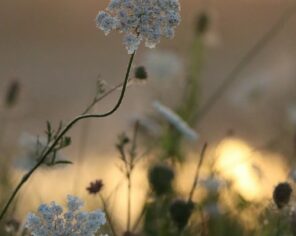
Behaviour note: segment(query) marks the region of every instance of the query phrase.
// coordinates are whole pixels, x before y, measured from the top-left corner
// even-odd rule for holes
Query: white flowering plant
[[[107,8],[107,11],[100,11],[98,14],[96,19],[97,27],[104,31],[107,36],[112,30],[116,30],[124,34],[123,42],[127,49],[129,54],[134,53],[138,48],[141,42],[144,41],[146,46],[153,49],[160,41],[161,37],[172,39],[175,33],[175,29],[179,24],[181,19],[180,14],[180,5],[178,0],[111,0]]]
[[[68,194],[67,201],[67,210],[65,213],[62,207],[54,202],[52,202],[49,204],[41,204],[38,209],[38,214],[30,213],[28,214],[25,227],[28,229],[32,236],[93,236],[97,234],[102,225],[106,223],[105,213],[101,210],[97,210],[92,212],[81,211],[81,207],[83,206],[83,201],[77,197]]]
[[[63,161],[56,160],[56,153],[60,149],[70,145],[71,139],[65,135],[76,124],[82,120],[90,118],[103,118],[112,115],[120,106],[123,100],[129,79],[132,66],[134,59],[135,53],[141,41],[145,41],[146,46],[153,47],[160,41],[161,35],[169,38],[173,38],[175,29],[180,22],[180,7],[179,0],[111,0],[108,6],[108,12],[100,11],[96,18],[97,26],[107,34],[114,29],[124,33],[124,43],[128,50],[130,57],[123,82],[120,84],[121,92],[117,102],[111,110],[101,114],[88,114],[92,107],[103,98],[117,89],[112,89],[103,94],[100,98],[96,96],[93,101],[82,114],[76,117],[67,124],[59,127],[56,132],[52,132],[51,126],[49,122],[47,124],[47,141],[46,145],[42,145],[40,156],[36,158],[36,162],[27,173],[25,173],[12,193],[0,213],[0,221],[1,221],[18,193],[23,186],[38,168],[47,163],[54,164],[68,164],[72,162],[61,160]]]

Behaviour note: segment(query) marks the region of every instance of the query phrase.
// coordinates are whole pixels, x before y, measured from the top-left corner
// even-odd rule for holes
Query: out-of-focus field
[[[2,123],[6,124],[2,130],[0,145],[5,157],[11,159],[20,157],[20,138],[23,133],[42,134],[47,120],[57,125],[60,120],[67,121],[81,112],[93,97],[95,84],[98,78],[103,79],[111,87],[121,81],[128,58],[120,34],[114,32],[106,37],[95,25],[95,16],[99,10],[105,8],[107,1],[93,0],[86,1],[0,0],[0,95],[4,95],[8,85],[12,79],[17,79],[21,86],[20,98],[16,106],[4,115],[0,106]],[[145,84],[136,84],[129,87],[123,104],[117,113],[106,119],[83,122],[71,131],[73,144],[62,153],[69,159],[75,161],[79,156],[82,132],[85,126],[89,128],[83,160],[73,165],[36,173],[20,193],[18,214],[22,216],[43,202],[62,199],[67,193],[74,192],[95,204],[92,198],[85,193],[85,188],[92,179],[99,178],[104,180],[106,192],[110,191],[123,179],[115,164],[117,154],[114,146],[118,133],[130,128],[131,119],[142,114],[154,113],[151,102],[160,98],[165,105],[172,107],[178,103],[188,66],[196,16],[200,11],[208,10],[211,21],[210,29],[204,41],[202,70],[200,83],[202,92],[201,104],[206,101],[243,56],[271,27],[289,7],[293,6],[293,1],[264,0],[223,0],[209,1],[181,0],[182,8],[182,24],[178,27],[175,40],[163,40],[154,51],[171,53],[179,58],[181,65],[176,77],[161,79],[151,76]],[[217,167],[226,177],[235,181],[234,187],[248,199],[255,200],[269,199],[275,184],[286,179],[295,161],[286,159],[293,156],[293,137],[296,125],[296,16],[290,19],[277,34],[240,74],[238,80],[229,87],[213,108],[194,129],[200,134],[199,148],[205,140],[210,144],[210,152],[220,157]],[[138,213],[147,189],[145,163],[135,172],[133,215]],[[195,169],[196,146],[190,146],[191,154],[177,182],[181,191],[186,192],[190,187]],[[120,213],[126,206],[126,199],[120,196],[114,199],[114,215],[123,223],[126,216]],[[95,111],[105,111],[115,103],[119,93],[115,93],[96,106]],[[142,46],[136,56],[136,65],[145,65],[147,56],[152,51]],[[263,176],[259,182],[253,163],[259,166]],[[15,171],[11,178],[18,180],[20,171]],[[254,162],[249,161],[249,157],[255,150],[260,150],[253,155]],[[125,187],[122,183],[118,192],[125,193]],[[223,139],[230,133],[234,134],[231,139]],[[294,118],[290,113],[294,108]],[[240,165],[234,165],[235,161],[239,161]]]

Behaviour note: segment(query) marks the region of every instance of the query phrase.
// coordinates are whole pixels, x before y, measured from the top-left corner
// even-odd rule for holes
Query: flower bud
[[[193,210],[194,206],[192,202],[188,202],[180,199],[176,199],[171,205],[170,208],[170,214],[173,221],[175,223],[179,230],[181,230],[185,228],[188,222]]]
[[[5,103],[6,107],[10,108],[11,107],[16,104],[16,103],[18,99],[20,89],[20,85],[18,81],[16,80],[14,80],[9,84],[5,98]]]
[[[273,199],[278,208],[280,209],[282,208],[289,203],[292,192],[292,188],[289,183],[285,182],[281,183],[279,183],[275,188],[273,194]]]
[[[196,33],[198,34],[202,34],[206,32],[208,28],[209,24],[209,19],[208,15],[204,12],[202,13],[197,17],[196,24]]]
[[[150,185],[152,189],[156,194],[157,195],[162,195],[168,193],[172,191],[172,182],[174,178],[174,171],[169,166],[162,164],[156,164],[158,165],[154,165],[149,171],[148,177]]]
[[[148,76],[146,69],[144,66],[139,66],[137,67],[136,68],[134,74],[135,78],[141,80],[146,80]]]

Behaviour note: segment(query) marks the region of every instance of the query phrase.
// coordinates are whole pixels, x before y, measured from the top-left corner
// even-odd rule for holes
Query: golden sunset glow
[[[287,175],[286,167],[281,156],[269,153],[264,155],[258,151],[253,149],[246,143],[238,139],[225,139],[219,146],[217,150],[217,157],[216,168],[224,177],[232,182],[234,188],[244,196],[247,200],[260,200],[271,197],[272,191],[275,184],[286,179]]]

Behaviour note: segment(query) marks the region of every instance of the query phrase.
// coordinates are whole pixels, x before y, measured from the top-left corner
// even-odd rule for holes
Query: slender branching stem
[[[207,143],[205,143],[203,147],[200,155],[199,162],[198,162],[196,170],[193,184],[191,190],[189,194],[188,203],[191,203],[192,201],[192,200],[196,187],[197,184],[199,179],[200,170],[204,160],[205,154],[207,147]]]
[[[111,110],[105,113],[99,114],[86,114],[78,116],[71,121],[63,128],[59,134],[48,148],[47,150],[41,157],[34,167],[23,176],[21,180],[16,187],[5,205],[0,214],[0,221],[2,220],[9,207],[19,191],[22,187],[36,170],[42,165],[47,157],[54,149],[62,137],[78,122],[85,119],[92,118],[103,118],[111,115],[118,110],[123,100],[125,93],[132,65],[134,59],[135,53],[133,53],[130,57],[122,88],[121,93],[116,104],[115,105]]]
[[[122,87],[123,87],[124,83],[125,82],[122,82],[118,84],[113,87],[104,93],[99,97],[98,98],[94,98],[93,100],[89,105],[82,113],[82,115],[89,113],[96,104],[114,92]]]
[[[128,185],[127,206],[127,232],[130,232],[131,228],[131,200],[132,182],[132,174],[134,169],[135,163],[134,163],[137,153],[136,154],[137,143],[137,139],[139,124],[138,120],[135,124],[134,129],[131,148],[129,153],[130,155],[130,159],[128,163],[127,176]]]
[[[113,236],[117,236],[115,228],[113,224],[112,218],[111,218],[107,204],[104,198],[101,194],[100,192],[99,195],[101,202],[102,202],[104,211],[106,215],[107,220],[109,224],[110,228],[111,231]]]
[[[82,126],[82,131],[80,139],[80,145],[78,149],[78,155],[77,162],[80,163],[85,153],[85,150],[87,142],[88,134],[90,130],[90,121],[88,120],[89,121],[83,125],[85,126]],[[95,105],[114,92],[121,88],[122,88],[124,82],[122,82],[114,86],[107,91],[102,94],[102,95],[98,97],[96,96],[87,107],[81,114],[82,115],[92,112],[93,109]],[[75,175],[76,176],[74,181],[73,182],[73,191],[75,192],[79,184],[79,174],[78,174],[82,164],[78,165],[77,164],[77,169]]]

